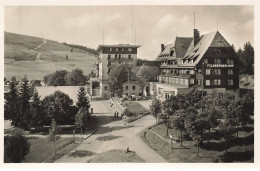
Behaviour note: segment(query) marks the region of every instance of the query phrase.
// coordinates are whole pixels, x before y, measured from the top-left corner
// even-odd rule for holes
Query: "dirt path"
[[[95,156],[101,153],[111,150],[126,150],[127,146],[132,151],[133,151],[139,156],[147,162],[151,163],[154,162],[168,162],[158,154],[152,149],[143,142],[140,137],[140,132],[154,124],[155,124],[155,119],[151,116],[146,116],[130,124],[124,125],[123,121],[113,118],[113,109],[109,105],[109,100],[104,101],[92,101],[91,104],[94,110],[94,112],[99,121],[100,127],[96,133],[86,140],[69,154],[62,157],[54,162],[65,163],[73,163],[86,162],[93,157],[88,155],[77,157],[71,157],[71,153],[84,152],[92,152]],[[109,136],[111,139],[106,141],[101,140]]]
[[[34,48],[30,50],[36,53],[37,53],[36,60],[37,61],[41,61],[39,62],[46,63],[52,65],[56,67],[58,67],[63,70],[66,70],[70,72],[72,71],[68,69],[59,65],[49,62],[42,60],[41,59],[41,53],[38,51],[36,50],[38,49],[43,45],[47,43],[47,41],[48,40],[44,39],[42,44],[39,45],[35,48]]]

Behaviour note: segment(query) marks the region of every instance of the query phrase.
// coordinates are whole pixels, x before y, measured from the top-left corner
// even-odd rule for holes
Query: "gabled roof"
[[[176,37],[175,43],[176,55],[177,58],[183,58],[192,42],[193,42],[193,38],[189,37]]]
[[[185,54],[189,47],[192,42],[193,38],[189,37],[176,37],[175,42],[171,44],[166,45],[164,50],[158,55],[158,59],[159,61],[166,60],[169,58],[169,60],[172,60],[174,58],[180,58],[184,57]],[[171,53],[173,50],[173,54],[171,57]]]
[[[175,52],[174,44],[173,43],[171,44],[166,45],[163,51],[163,52],[160,53],[158,57],[160,58],[163,57],[169,57],[170,56],[170,52],[173,51],[174,51],[173,56],[170,57],[176,57]]]
[[[178,65],[181,66],[194,66],[199,63],[199,62],[203,56],[206,52],[209,47],[231,47],[231,46],[218,31],[210,33],[209,33],[202,36],[197,44],[192,48],[191,46],[185,55],[183,59],[187,60],[190,59],[194,60],[193,63],[188,63],[188,61],[184,62],[185,63]]]

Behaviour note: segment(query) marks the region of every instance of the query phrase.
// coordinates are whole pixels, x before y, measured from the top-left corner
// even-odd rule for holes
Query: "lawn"
[[[126,153],[126,151],[120,150],[112,150],[110,151],[109,151],[99,154],[95,157],[94,158],[89,160],[88,162],[91,163],[123,163],[127,162],[140,163],[144,163],[145,161],[140,157],[133,152],[130,152]]]
[[[53,142],[49,142],[47,138],[28,138],[29,141],[31,145],[30,147],[30,151],[22,162],[25,163],[35,163],[48,162],[52,162],[56,160],[62,156],[68,153],[72,150],[76,148],[79,144],[80,143],[74,143],[73,144],[74,140],[73,138],[61,138],[61,139],[57,141],[56,146],[57,150],[57,154],[55,157],[54,152]]]
[[[130,110],[133,112],[139,113],[148,112],[148,110],[137,102],[135,101],[130,101]],[[124,107],[126,106],[128,109],[129,105],[128,107],[128,101],[124,101],[122,104],[123,108]]]
[[[179,163],[182,162],[193,162],[197,163],[202,162],[254,162],[254,132],[251,126],[245,129],[241,129],[239,133],[239,138],[231,141],[228,145],[228,151],[226,154],[225,149],[226,145],[223,139],[219,139],[217,135],[213,135],[214,138],[209,141],[209,144],[206,140],[200,147],[199,157],[197,154],[197,143],[193,141],[188,138],[183,142],[183,146],[180,146],[179,142],[173,144],[173,149],[171,149],[169,139],[166,135],[166,126],[161,124],[145,131],[141,135],[142,140],[146,143],[159,154],[170,162],[174,163],[175,162]],[[179,131],[169,130],[169,134],[171,134],[175,137],[180,137]],[[162,136],[164,139],[161,138],[154,133],[155,132]],[[212,134],[216,133],[213,130],[212,132]]]

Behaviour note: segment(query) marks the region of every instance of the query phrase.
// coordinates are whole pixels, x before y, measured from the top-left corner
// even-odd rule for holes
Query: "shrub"
[[[12,136],[5,136],[4,139],[4,162],[7,163],[13,163],[11,162],[17,163],[21,162],[28,153],[29,153],[30,149],[30,144],[26,138],[19,132]]]

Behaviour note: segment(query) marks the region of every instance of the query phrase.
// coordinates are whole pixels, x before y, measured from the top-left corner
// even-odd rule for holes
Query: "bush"
[[[126,109],[122,114],[122,120],[123,118],[124,122],[129,123],[141,118],[147,115],[148,114],[149,114],[148,112],[138,113],[134,112],[130,112],[130,111]]]
[[[15,135],[11,136],[5,136],[4,139],[4,162],[7,163],[17,163],[21,162],[24,158],[30,151],[30,144],[26,138],[20,132]]]

